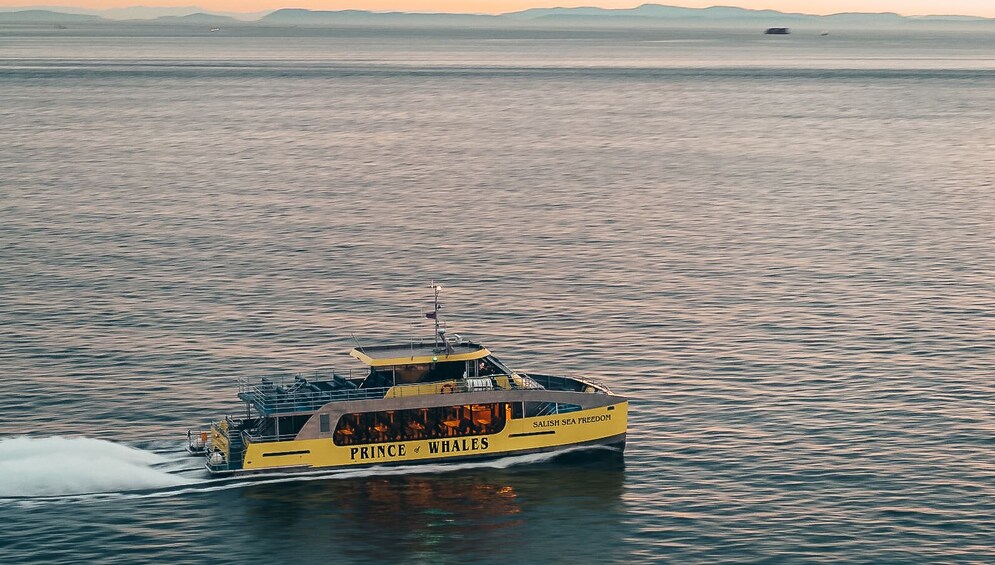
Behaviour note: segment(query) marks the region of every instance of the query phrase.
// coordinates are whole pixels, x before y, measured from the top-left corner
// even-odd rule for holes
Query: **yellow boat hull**
[[[409,464],[445,461],[450,462],[507,456],[519,454],[564,450],[574,446],[613,445],[624,446],[627,423],[628,401],[622,401],[615,404],[561,414],[508,420],[504,428],[498,433],[468,437],[452,437],[345,446],[336,445],[330,438],[251,443],[246,446],[241,468],[233,474],[287,471],[308,471],[359,466]]]

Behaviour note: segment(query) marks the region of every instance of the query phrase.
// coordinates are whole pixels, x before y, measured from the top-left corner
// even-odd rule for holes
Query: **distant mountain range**
[[[302,9],[280,9],[263,16],[258,22],[270,24],[305,25],[355,25],[426,24],[451,25],[501,25],[504,21],[503,16],[476,14],[442,13],[373,12],[361,10],[317,11]]]
[[[154,20],[165,17],[183,17],[199,15],[227,17],[231,21],[256,21],[271,11],[266,11],[251,13],[219,12],[210,11],[194,6],[160,7],[135,6],[131,7],[100,10],[63,6],[33,6],[21,8],[0,7],[0,23],[11,21],[11,14],[19,14],[18,18],[23,21],[32,14],[36,15],[42,11],[54,13],[63,16],[72,15],[95,16],[103,20]]]
[[[375,12],[359,10],[320,11],[290,8],[258,13],[221,13],[209,12],[196,7],[138,7],[98,10],[64,7],[0,8],[0,24],[30,24],[106,23],[120,20],[167,24],[213,25],[251,24],[320,26],[379,25],[553,26],[620,26],[785,25],[840,26],[965,25],[995,25],[995,19],[967,16],[946,15],[909,17],[893,13],[843,13],[825,16],[719,6],[707,8],[688,8],[654,4],[645,4],[634,8],[614,9],[592,7],[570,8],[536,8],[500,15],[436,13]]]
[[[184,24],[184,23],[193,24],[206,24],[217,25],[238,23],[236,19],[226,16],[199,12],[180,16],[161,16],[154,18],[154,22]]]
[[[565,8],[536,8],[505,14],[509,17],[529,19],[559,17],[563,16],[582,17],[632,17],[655,18],[693,18],[716,19],[748,19],[778,17],[813,17],[800,14],[788,14],[772,10],[754,10],[735,7],[686,8],[654,4],[644,4],[635,8],[623,9],[609,9],[593,7]]]
[[[48,10],[36,9],[30,9],[8,12],[0,12],[0,24],[5,23],[89,23],[107,21],[97,15],[73,14],[62,13]]]

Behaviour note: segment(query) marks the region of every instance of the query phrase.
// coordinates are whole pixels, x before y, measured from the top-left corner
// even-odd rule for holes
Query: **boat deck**
[[[333,371],[320,371],[308,375],[309,379],[299,374],[290,379],[277,379],[263,378],[257,383],[250,383],[244,379],[239,379],[238,388],[238,397],[243,401],[252,405],[264,416],[309,413],[332,401],[345,401],[384,397],[387,389],[359,389],[357,383]]]
[[[250,383],[243,379],[239,380],[238,397],[255,408],[262,417],[310,414],[327,403],[404,396],[418,396],[430,394],[473,392],[493,390],[538,389],[547,388],[553,390],[581,390],[588,384],[572,379],[539,375],[520,375],[516,378],[506,375],[500,375],[443,382],[398,385],[391,387],[359,388],[354,378],[347,378],[333,371],[311,373],[307,379],[298,374],[292,379],[276,380],[264,378],[257,383]]]

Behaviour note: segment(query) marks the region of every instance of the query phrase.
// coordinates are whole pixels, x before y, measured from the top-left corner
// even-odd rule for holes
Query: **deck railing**
[[[586,392],[588,387],[592,387],[593,392],[612,393],[607,385],[594,379],[569,377],[531,373],[518,373],[524,378],[528,378],[539,385],[542,388],[552,390]]]
[[[308,381],[301,373],[293,379],[264,379],[256,383],[250,383],[245,379],[238,379],[238,398],[253,405],[262,416],[269,416],[311,412],[331,402],[418,396],[436,394],[475,392],[491,390],[542,389],[542,385],[528,375],[495,375],[481,378],[398,385],[391,387],[356,388],[350,373],[348,377],[333,371],[319,371],[307,375]],[[341,387],[331,390],[315,390],[310,386],[317,382],[335,382]]]
[[[374,398],[383,398],[386,389],[360,389],[350,380],[355,377],[351,371],[344,373],[327,370],[308,373],[300,373],[290,378],[264,378],[257,382],[251,383],[245,378],[238,379],[238,397],[244,401],[253,405],[264,415],[310,412],[330,402]],[[334,382],[340,387],[332,390],[314,390],[308,387],[316,382]]]
[[[257,443],[295,440],[298,434],[297,432],[286,434],[253,434],[248,431],[242,431],[241,433],[243,443],[247,445],[253,443]]]
[[[242,465],[241,457],[244,444],[240,440],[240,434],[237,434],[237,422],[227,415],[225,418],[211,424],[212,440],[206,451],[206,466],[212,472],[227,472],[240,469]],[[215,452],[220,452],[224,459],[217,461],[213,459]]]

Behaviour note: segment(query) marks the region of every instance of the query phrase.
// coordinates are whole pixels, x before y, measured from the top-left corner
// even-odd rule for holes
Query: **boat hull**
[[[352,445],[337,445],[329,438],[301,439],[286,441],[252,443],[246,446],[241,469],[218,471],[207,466],[214,474],[232,476],[266,473],[307,472],[375,466],[468,462],[512,456],[556,452],[568,452],[588,448],[607,447],[617,454],[624,449],[626,435],[628,402],[620,398],[616,403],[573,412],[509,420],[499,433],[468,437],[452,437]]]

